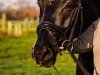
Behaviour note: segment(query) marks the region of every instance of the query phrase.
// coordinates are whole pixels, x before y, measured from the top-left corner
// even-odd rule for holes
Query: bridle
[[[55,37],[52,32],[55,32],[56,33],[64,36],[64,39],[60,48],[57,43],[56,41],[54,44],[56,46],[57,50],[57,52],[61,54],[61,52],[64,48],[64,45],[67,41],[68,43],[67,47],[73,43],[73,41],[77,40],[76,39],[75,37],[75,40],[73,35],[75,30],[76,24],[78,20],[79,14],[81,15],[81,23],[80,30],[78,36],[81,32],[81,30],[83,25],[83,21],[82,17],[83,19],[82,13],[83,15],[82,11],[83,13],[82,9],[81,0],[76,1],[78,0],[74,0],[78,3],[77,4],[76,8],[75,8],[73,13],[72,14],[71,19],[68,26],[70,26],[64,31],[62,31],[58,26],[53,24],[53,23],[47,21],[43,21],[45,15],[45,11],[46,9],[44,6],[44,11],[43,16],[40,23],[37,28],[37,31],[38,35],[41,31],[42,30],[46,30],[50,35],[52,39],[53,37],[54,42],[56,40]],[[90,75],[83,66],[78,60],[75,56],[74,53],[73,54],[70,50],[66,50],[68,51],[68,55],[69,53],[70,55],[78,66],[79,66],[85,75]],[[68,38],[66,40],[66,35],[68,32],[67,31],[71,28],[70,34]],[[73,23],[73,27],[72,25]]]

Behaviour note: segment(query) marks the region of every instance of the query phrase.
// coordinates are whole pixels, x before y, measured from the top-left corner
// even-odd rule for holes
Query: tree
[[[30,8],[32,8],[32,6],[31,2],[32,4],[31,0],[19,0],[15,3],[18,5],[19,9]]]
[[[4,5],[3,3],[0,3],[0,10],[2,10]]]

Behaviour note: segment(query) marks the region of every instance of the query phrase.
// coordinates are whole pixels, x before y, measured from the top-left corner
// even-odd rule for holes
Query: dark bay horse
[[[40,8],[40,23],[37,28],[37,33],[38,37],[35,45],[33,51],[33,59],[35,59],[36,63],[40,65],[41,66],[50,67],[54,65],[56,61],[56,57],[59,52],[60,54],[60,50],[59,48],[62,44],[66,37],[67,40],[70,36],[71,30],[72,29],[74,24],[75,24],[75,28],[74,33],[72,38],[78,37],[77,36],[85,31],[93,21],[95,21],[98,17],[96,8],[92,0],[50,0],[38,0],[38,4]],[[78,58],[79,60],[83,65],[88,72],[92,75],[93,73],[94,66],[93,61],[93,53],[91,50],[90,52],[82,54],[81,55],[80,53]],[[77,65],[77,70],[76,74],[79,75],[84,75],[80,68]]]

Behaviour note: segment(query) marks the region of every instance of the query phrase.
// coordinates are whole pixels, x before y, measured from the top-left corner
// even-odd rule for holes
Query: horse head
[[[64,39],[64,37],[68,38],[67,36],[70,34],[65,35],[64,33],[71,32],[70,31],[70,26],[71,28],[73,23],[74,25],[76,15],[78,10],[77,6],[78,7],[80,6],[78,1],[76,0],[38,0],[38,4],[40,8],[40,23],[37,27],[37,33],[38,37],[36,43],[33,48],[33,58],[36,62],[38,64],[41,66],[50,67],[54,65],[56,60],[57,55],[60,51],[60,48],[59,47],[61,46]],[[65,31],[67,30],[67,32]]]

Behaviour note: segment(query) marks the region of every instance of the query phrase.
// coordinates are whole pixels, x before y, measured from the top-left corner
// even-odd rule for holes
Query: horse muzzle
[[[44,67],[49,68],[53,66],[55,64],[57,53],[54,52],[54,50],[52,50],[53,48],[43,45],[43,47],[42,47],[36,43],[32,49],[33,50],[32,54],[32,58],[35,60],[36,64],[37,64],[41,67]]]

